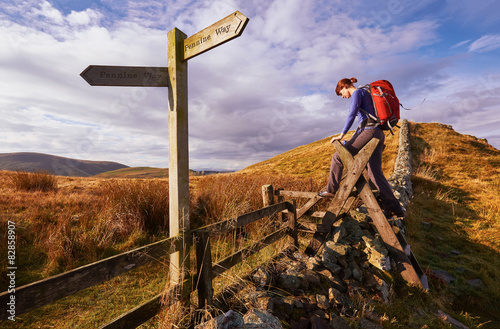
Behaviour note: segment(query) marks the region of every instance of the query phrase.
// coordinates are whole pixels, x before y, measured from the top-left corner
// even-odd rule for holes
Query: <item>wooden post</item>
[[[175,27],[167,33],[168,43],[168,58],[169,86],[168,90],[169,100],[169,165],[169,237],[175,237],[188,231],[190,227],[189,210],[189,187],[188,132],[188,80],[187,61],[183,61],[184,51],[183,46],[186,35]],[[170,281],[171,285],[181,283],[183,279],[184,268],[189,268],[188,264],[183,263],[188,261],[188,249],[184,248],[181,252],[170,254]]]
[[[213,293],[212,280],[213,276],[212,271],[212,264],[210,240],[209,232],[206,230],[201,230],[196,233],[196,254],[198,277],[198,282],[196,283],[198,292],[198,307],[202,308],[213,305]]]
[[[288,219],[288,227],[290,228],[291,232],[292,244],[293,242],[294,247],[298,249],[299,247],[297,230],[298,228],[297,215],[296,202],[295,200],[291,200],[290,205],[287,210],[288,210],[288,215],[287,213]]]
[[[269,184],[265,185],[263,185],[262,188],[263,206],[266,207],[274,204],[274,197],[273,190],[273,186]]]

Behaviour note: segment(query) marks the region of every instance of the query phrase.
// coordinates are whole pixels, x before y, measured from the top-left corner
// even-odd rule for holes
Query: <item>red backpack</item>
[[[372,97],[374,105],[376,117],[368,113],[367,113],[372,119],[377,121],[382,130],[390,130],[393,134],[392,128],[397,125],[400,118],[400,104],[393,87],[389,81],[385,80],[378,80],[362,87],[370,93]]]

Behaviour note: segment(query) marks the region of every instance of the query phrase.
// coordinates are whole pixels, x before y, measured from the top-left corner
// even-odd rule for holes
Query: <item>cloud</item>
[[[473,42],[469,47],[469,51],[482,53],[492,51],[496,49],[500,48],[500,35],[493,35],[489,34],[491,35],[486,35]]]
[[[71,0],[52,1],[30,0],[3,7],[0,16],[0,65],[1,74],[13,78],[0,80],[0,112],[5,119],[0,124],[5,137],[0,145],[0,152],[35,151],[86,159],[115,161],[134,166],[168,167],[168,105],[167,88],[91,87],[78,75],[89,65],[167,66],[167,32],[176,26],[189,36],[237,10],[249,17],[250,21],[242,36],[189,61],[189,131],[190,161],[192,169],[239,169],[301,145],[338,133],[343,125],[350,102],[333,95],[336,82],[341,78],[356,76],[361,83],[386,78],[393,82],[404,104],[411,107],[427,98],[425,103],[406,115],[425,121],[432,120],[456,123],[482,109],[492,116],[498,102],[496,76],[469,76],[461,73],[459,57],[434,57],[429,50],[440,43],[441,20],[433,15],[412,15],[433,5],[426,0],[410,6],[404,2],[376,3],[353,2],[353,7],[343,7],[338,1],[273,1],[255,0],[242,2],[233,0],[187,1],[128,1],[108,0],[79,2]],[[473,53],[491,48],[494,43],[484,41]],[[482,87],[481,79],[486,80],[489,88]],[[460,98],[472,94],[474,99]]]
[[[458,43],[450,47],[453,49],[454,48],[458,48],[471,42],[471,40],[465,40],[463,41]]]

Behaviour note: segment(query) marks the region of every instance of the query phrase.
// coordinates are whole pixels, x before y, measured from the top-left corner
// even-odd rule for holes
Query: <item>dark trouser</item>
[[[393,212],[397,214],[402,213],[403,209],[397,199],[395,198],[390,185],[382,172],[382,153],[385,147],[384,142],[386,137],[380,128],[366,128],[356,132],[351,139],[345,142],[344,146],[352,155],[356,155],[372,138],[378,138],[380,141],[369,161],[368,166],[368,171],[370,179],[379,190],[383,208],[387,212]],[[327,188],[328,192],[333,193],[338,190],[342,176],[344,166],[340,159],[339,155],[335,153],[332,158]]]

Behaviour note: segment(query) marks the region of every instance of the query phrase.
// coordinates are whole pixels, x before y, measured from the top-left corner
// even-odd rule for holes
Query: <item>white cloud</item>
[[[500,35],[485,35],[472,43],[469,47],[469,51],[482,53],[491,51],[500,48]]]
[[[471,42],[471,40],[465,40],[463,41],[458,43],[450,47],[453,49],[454,48],[458,48],[467,44]]]

